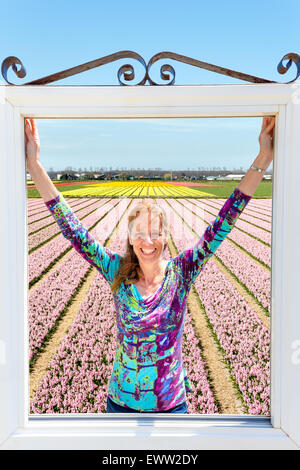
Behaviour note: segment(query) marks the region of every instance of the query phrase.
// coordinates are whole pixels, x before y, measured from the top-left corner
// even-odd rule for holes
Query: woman
[[[194,281],[209,259],[234,226],[237,219],[251,198],[273,158],[273,138],[275,117],[264,117],[259,138],[260,152],[242,180],[224,204],[214,222],[210,223],[199,241],[193,247],[166,261],[163,257],[169,233],[165,212],[154,202],[145,202],[135,206],[128,216],[128,230],[127,251],[123,257],[98,243],[77,218],[60,193],[56,189],[39,161],[40,142],[35,119],[26,120],[25,128],[26,140],[26,166],[40,194],[59,226],[63,234],[86,260],[93,265],[110,285],[115,305],[117,322],[117,347],[107,397],[107,412],[137,413],[141,412],[158,413],[187,413],[186,393],[193,391],[182,363],[181,346],[188,293]]]

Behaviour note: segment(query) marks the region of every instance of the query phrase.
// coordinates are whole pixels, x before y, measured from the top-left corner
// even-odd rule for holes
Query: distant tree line
[[[190,170],[183,170],[185,171],[175,170],[169,171],[155,169],[155,170],[134,169],[130,171],[118,171],[113,169],[106,171],[89,171],[85,169],[80,171],[74,170],[70,166],[61,171],[54,171],[52,167],[48,172],[50,178],[68,181],[107,180],[129,181],[130,180],[158,180],[162,181],[167,180],[198,180],[210,178],[219,178],[224,177],[230,174],[240,175],[246,172],[243,168],[228,170],[224,169]],[[272,174],[272,171],[268,171],[264,174]]]

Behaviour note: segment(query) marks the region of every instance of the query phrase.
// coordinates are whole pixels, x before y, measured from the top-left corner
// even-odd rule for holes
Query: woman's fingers
[[[275,118],[270,118],[270,122],[269,120],[267,127],[266,128],[266,132],[268,132],[269,133],[272,129],[273,131],[273,129],[275,125]]]
[[[263,118],[262,128],[261,131],[265,131],[266,128],[268,124],[268,119],[270,119],[266,116],[264,117]]]
[[[30,126],[27,120],[26,119],[25,128],[25,132],[27,136],[30,134]]]
[[[31,126],[29,121],[30,120],[26,119],[25,128],[25,130],[31,130]]]
[[[30,127],[28,128],[33,128],[35,126],[36,128],[36,124],[35,119],[31,118],[26,118],[26,119],[25,123]]]
[[[37,124],[35,119],[31,118],[32,131],[34,136],[34,137],[38,138],[38,129]]]
[[[30,118],[31,119],[26,119],[25,127],[25,131],[28,136],[30,137],[34,137],[39,134],[38,133],[38,132],[36,123],[34,119]]]
[[[274,127],[275,123],[275,117],[271,117],[273,116],[269,117],[264,117],[263,120],[262,127],[262,131],[264,131],[268,132]]]
[[[34,118],[30,118],[31,124],[33,129],[34,127],[36,129],[37,128],[35,119]]]

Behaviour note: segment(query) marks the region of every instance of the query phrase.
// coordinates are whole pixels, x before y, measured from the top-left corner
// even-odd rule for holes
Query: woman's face
[[[159,258],[160,260],[166,240],[166,235],[162,227],[161,216],[148,210],[140,213],[132,223],[129,239],[138,258],[138,259],[144,263],[155,263]]]

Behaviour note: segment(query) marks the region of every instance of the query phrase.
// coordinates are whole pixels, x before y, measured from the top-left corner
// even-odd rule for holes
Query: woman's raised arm
[[[72,245],[79,254],[97,269],[108,282],[111,283],[118,268],[121,256],[100,244],[88,231],[86,227],[81,223],[65,200],[63,196],[55,187],[39,160],[40,143],[37,126],[35,120],[31,118],[31,125],[29,122],[25,125],[26,139],[26,166],[41,196],[57,223],[64,237],[70,241]]]
[[[58,196],[58,192],[39,160],[40,144],[40,140],[37,125],[35,119],[26,119],[25,122],[26,153],[26,167],[32,178],[38,191],[45,202],[54,198]]]
[[[264,173],[250,168],[245,175],[242,180],[227,200],[219,212],[215,220],[209,224],[199,241],[195,244],[193,248],[185,250],[175,258],[179,268],[185,280],[189,285],[193,282],[208,260],[215,252],[221,243],[228,235],[233,228],[238,218],[248,203],[262,179]],[[273,160],[273,139],[274,135],[275,117],[263,117],[261,131],[259,136],[260,150],[259,154],[254,161],[253,165],[265,171]]]
[[[254,166],[263,170],[262,173],[250,167],[249,169],[238,186],[237,186],[239,190],[248,195],[252,196],[262,179],[264,174],[265,170],[267,170],[273,159],[273,150],[275,117],[264,117],[263,119],[261,131],[259,137],[260,151],[253,163]]]
[[[62,194],[60,192],[57,197],[45,203],[56,221],[64,237],[71,242],[72,245],[79,254],[87,261],[95,267],[101,273],[105,280],[112,284],[115,274],[119,267],[121,256],[98,242],[76,216],[65,200]]]

